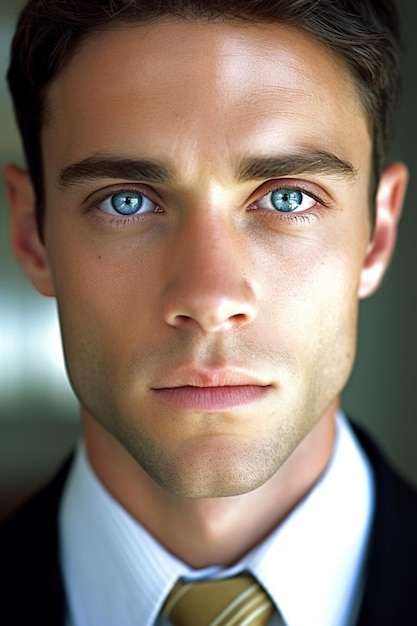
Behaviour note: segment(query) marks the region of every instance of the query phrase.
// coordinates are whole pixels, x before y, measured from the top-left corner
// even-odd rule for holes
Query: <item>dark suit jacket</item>
[[[417,493],[408,486],[390,468],[376,447],[364,433],[355,429],[360,442],[372,464],[376,487],[376,508],[369,553],[367,581],[357,626],[417,626]],[[57,512],[62,491],[71,461],[68,461],[55,479],[47,488],[26,504],[20,512],[4,524],[0,531],[0,621],[3,626],[25,626],[31,624],[40,624],[44,626],[64,626],[65,599],[58,558]]]

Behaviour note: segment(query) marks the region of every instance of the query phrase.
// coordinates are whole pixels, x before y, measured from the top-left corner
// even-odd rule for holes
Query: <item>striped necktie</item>
[[[169,595],[163,608],[163,613],[173,626],[266,626],[274,611],[274,607],[268,595],[251,575],[240,575],[235,577],[221,580],[207,580],[190,583],[178,582]]]

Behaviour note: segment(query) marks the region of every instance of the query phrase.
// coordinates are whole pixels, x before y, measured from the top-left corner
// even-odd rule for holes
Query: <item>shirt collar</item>
[[[111,626],[117,623],[126,626],[149,626],[153,624],[165,597],[177,579],[187,573],[188,568],[161,546],[107,491],[95,475],[87,459],[84,446],[80,443],[64,494],[60,511],[61,560],[65,586],[70,606],[70,623],[75,625],[96,624]]]
[[[346,626],[356,622],[354,613],[359,607],[364,566],[374,507],[374,492],[372,472],[368,461],[358,444],[349,425],[343,416],[339,415],[337,422],[337,433],[331,460],[324,474],[305,498],[272,534],[243,560],[247,568],[253,572],[275,600],[288,626],[304,626],[308,624],[319,624],[323,626]]]
[[[356,583],[363,559],[372,515],[372,476],[366,460],[343,417],[339,416],[337,422],[337,434],[332,458],[325,473],[307,496],[273,533],[232,568],[215,567],[194,571],[165,550],[140,524],[127,513],[99,482],[88,463],[83,445],[79,446],[74,464],[66,486],[60,513],[61,558],[63,573],[71,610],[71,623],[75,626],[98,623],[102,626],[122,623],[126,626],[152,626],[170,589],[178,578],[223,577],[244,570],[250,570],[265,587],[280,609],[289,626],[304,626],[307,622],[323,626],[344,625],[357,592]]]

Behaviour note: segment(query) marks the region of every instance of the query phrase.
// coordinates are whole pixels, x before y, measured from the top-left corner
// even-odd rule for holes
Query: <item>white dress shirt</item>
[[[195,571],[168,552],[134,519],[116,502],[99,481],[91,469],[82,444],[80,444],[64,493],[60,514],[61,562],[69,606],[68,626],[165,626],[166,622],[158,615],[166,597],[178,578],[195,579],[205,577],[217,578],[232,575],[244,570],[250,571],[263,585],[279,608],[287,626],[350,626],[354,624],[363,585],[364,564],[373,511],[374,497],[373,478],[369,464],[344,417],[339,414],[333,455],[325,473],[306,497],[266,539],[231,568],[215,567]]]

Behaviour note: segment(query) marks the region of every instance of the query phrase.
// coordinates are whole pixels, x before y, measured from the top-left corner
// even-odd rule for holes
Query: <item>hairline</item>
[[[185,16],[172,14],[146,18],[138,18],[119,16],[111,18],[100,26],[90,28],[76,41],[71,50],[66,53],[50,81],[43,86],[44,97],[42,110],[41,125],[48,123],[51,112],[47,102],[47,97],[50,89],[71,62],[74,57],[81,52],[83,45],[95,35],[97,39],[112,31],[116,31],[119,26],[137,28],[163,22],[173,22],[218,23],[237,25],[241,27],[262,26],[272,29],[281,27],[296,31],[318,44],[332,57],[340,62],[349,76],[355,92],[362,107],[370,138],[373,142],[374,136],[373,125],[369,110],[368,98],[365,91],[361,87],[357,78],[343,55],[323,41],[308,29],[284,20],[273,22],[268,22],[264,19],[251,19],[238,16],[225,15],[217,17],[201,16]]]

